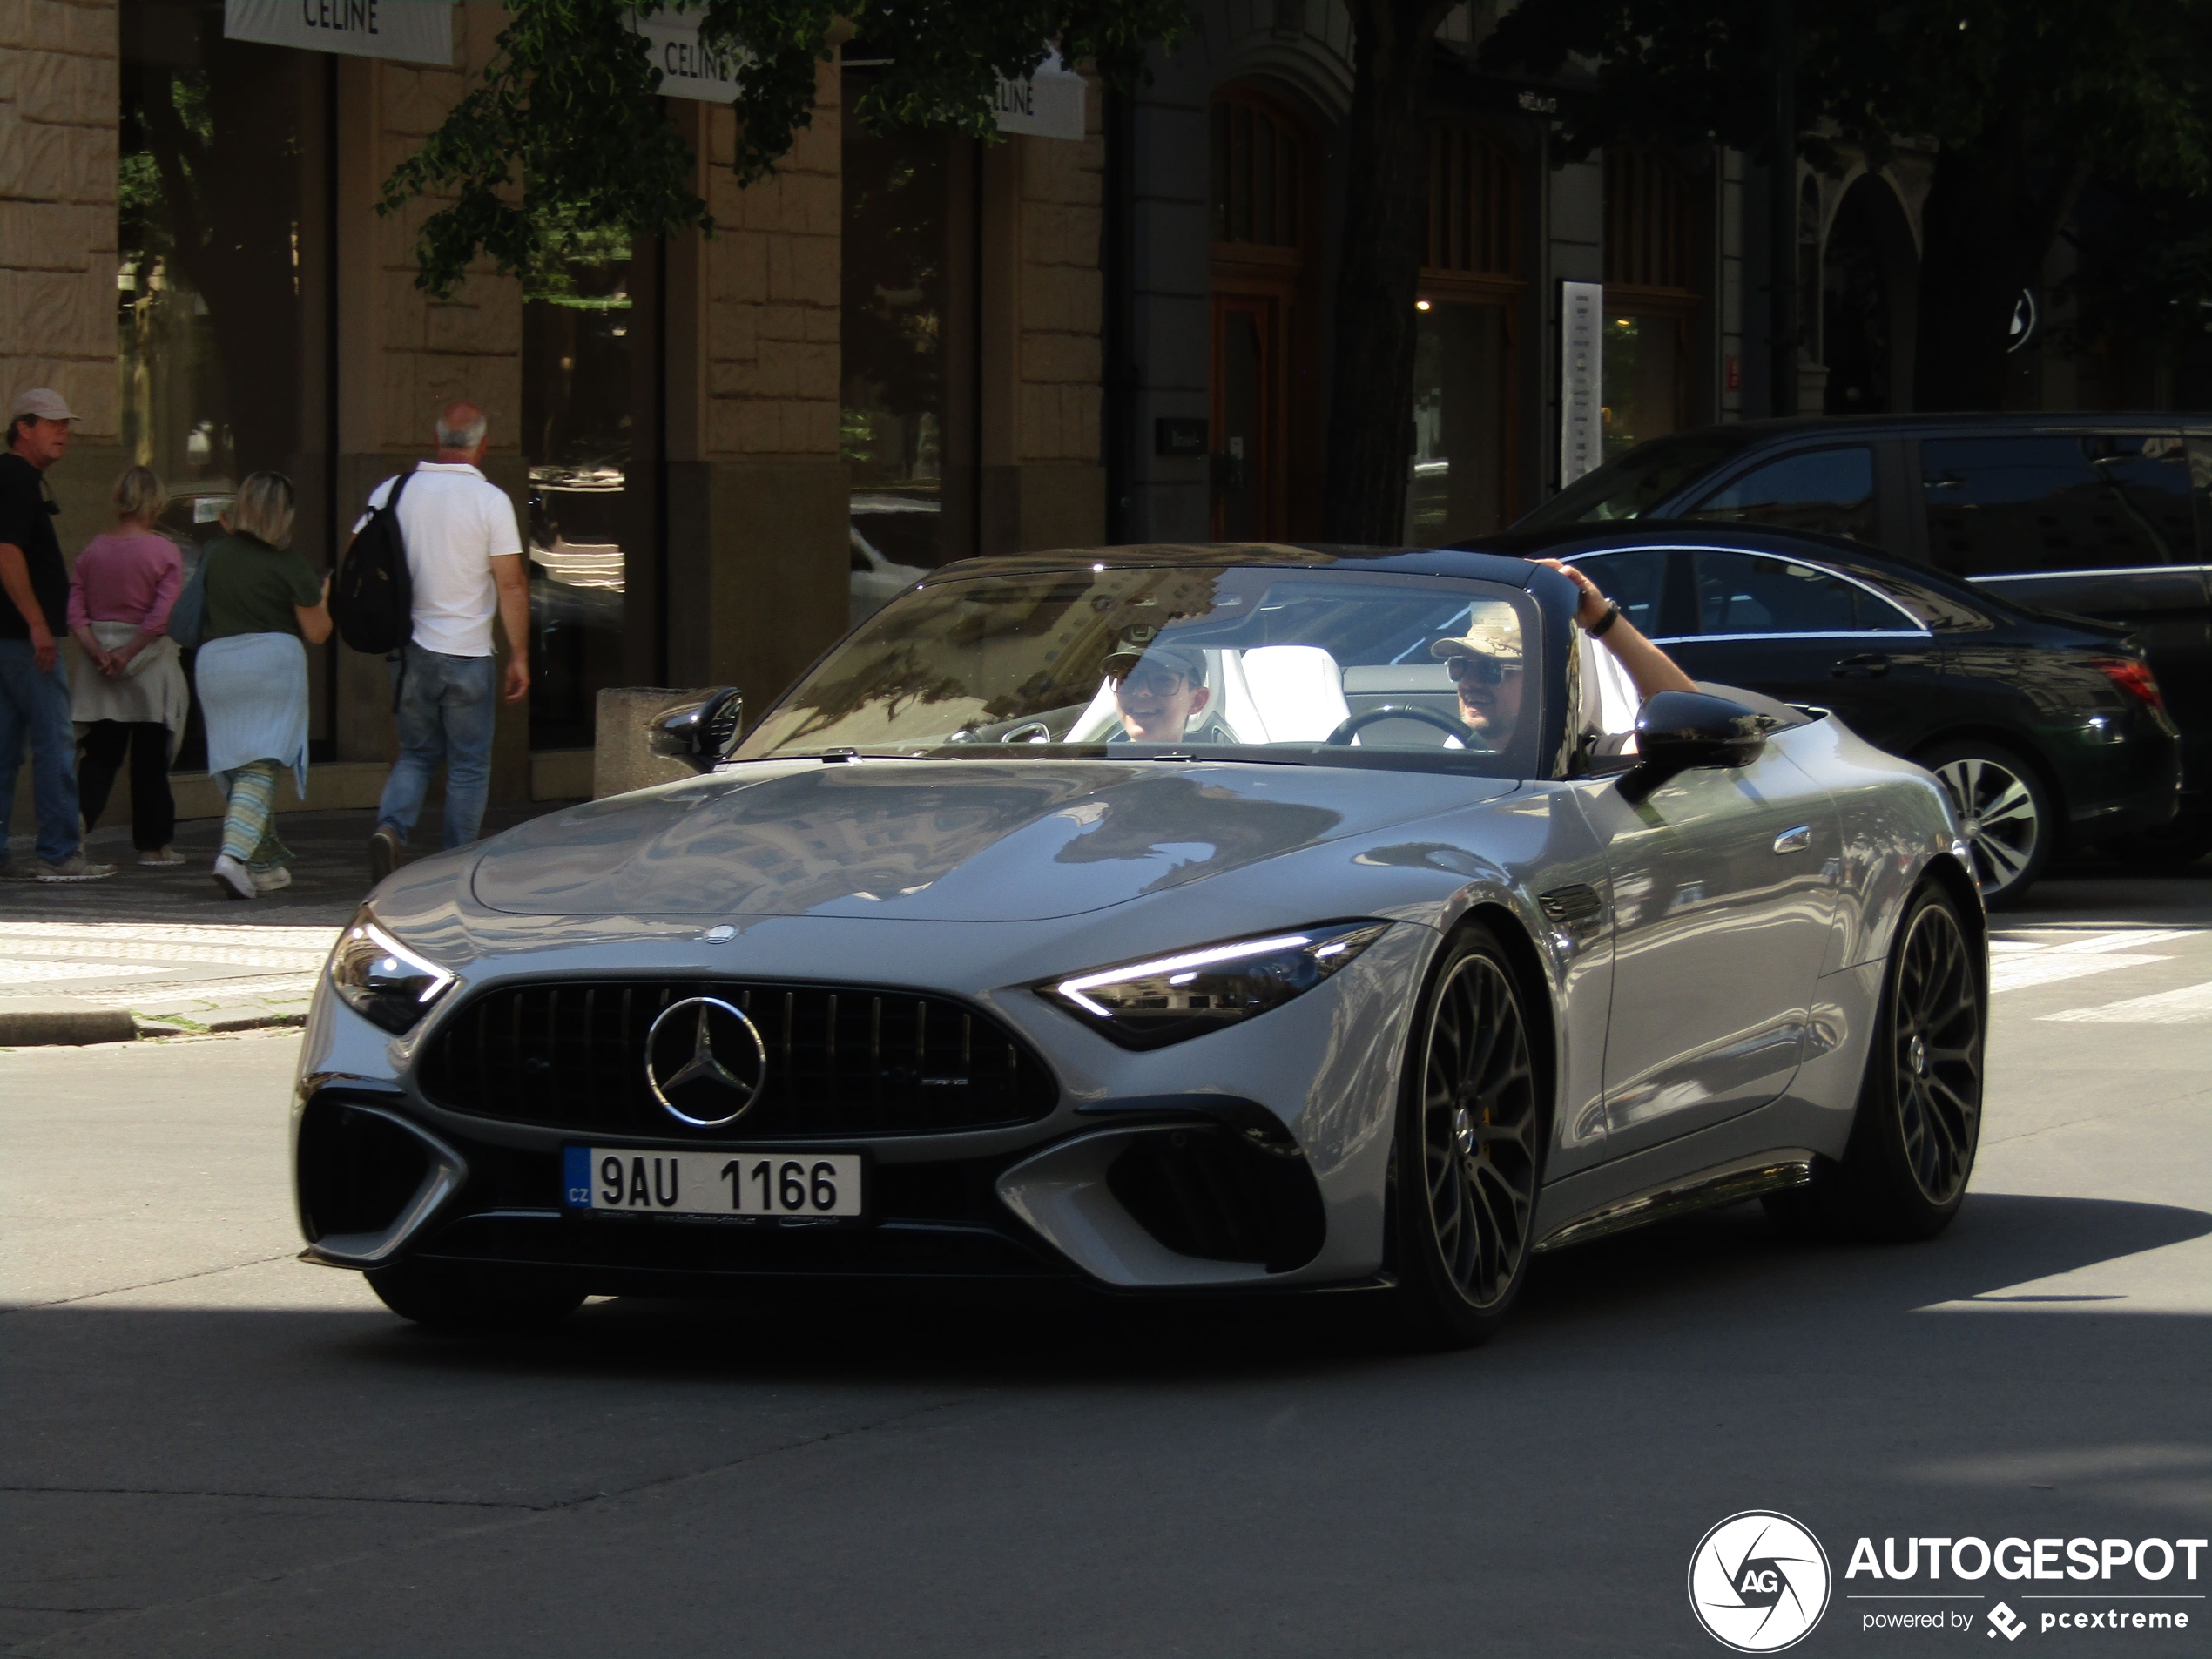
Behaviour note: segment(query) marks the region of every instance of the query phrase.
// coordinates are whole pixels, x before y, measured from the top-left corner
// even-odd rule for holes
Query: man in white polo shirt
[[[412,584],[412,635],[394,670],[398,684],[396,718],[399,754],[382,793],[370,847],[371,879],[381,881],[400,861],[433,776],[442,763],[447,772],[442,843],[448,850],[476,840],[488,795],[499,686],[491,626],[496,612],[508,640],[503,700],[519,702],[529,691],[529,593],[511,501],[477,470],[486,446],[487,417],[469,402],[447,404],[436,423],[437,455],[409,473],[396,510]],[[371,508],[383,507],[398,480],[386,479],[369,496]]]

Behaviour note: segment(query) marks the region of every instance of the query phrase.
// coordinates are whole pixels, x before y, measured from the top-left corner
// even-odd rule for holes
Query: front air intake
[[[1264,1146],[1224,1128],[1204,1125],[1166,1129],[1135,1136],[1107,1171],[1107,1188],[1120,1204],[1163,1246],[1179,1254],[1208,1260],[1263,1263],[1271,1272],[1286,1271],[1312,1259],[1323,1244],[1326,1224],[1317,1184],[1304,1156],[1293,1148]]]

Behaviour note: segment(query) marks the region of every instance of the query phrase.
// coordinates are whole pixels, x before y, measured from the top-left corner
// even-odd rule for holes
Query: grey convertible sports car
[[[377,889],[335,949],[307,1030],[293,1118],[297,1201],[312,1259],[361,1270],[394,1310],[434,1325],[496,1325],[563,1316],[589,1294],[738,1291],[776,1275],[1050,1278],[1130,1293],[1370,1288],[1430,1340],[1480,1340],[1512,1304],[1533,1253],[1703,1205],[1761,1195],[1787,1221],[1894,1238],[1932,1236],[1959,1208],[1979,1138],[1986,993],[1985,917],[1946,794],[1922,769],[1871,750],[1827,714],[1714,686],[1636,700],[1607,647],[1576,628],[1577,588],[1549,568],[1480,553],[1205,545],[1053,553],[948,566],[873,616],[744,733],[733,691],[671,711],[656,737],[704,775],[552,814],[478,846],[408,866]]]

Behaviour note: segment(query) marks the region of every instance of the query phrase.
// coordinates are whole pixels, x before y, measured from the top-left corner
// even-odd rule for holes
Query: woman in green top
[[[328,583],[290,543],[297,502],[292,483],[280,474],[262,471],[246,478],[221,523],[227,534],[205,550],[205,624],[195,664],[195,678],[206,726],[209,770],[221,777],[228,794],[222,850],[213,864],[213,879],[226,897],[244,900],[288,884],[290,854],[273,833],[276,782],[288,766],[303,799],[307,789],[308,693],[305,644],[323,643],[333,631],[327,604]]]

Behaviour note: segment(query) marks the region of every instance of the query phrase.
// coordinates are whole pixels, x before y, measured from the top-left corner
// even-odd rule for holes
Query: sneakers
[[[219,854],[213,862],[212,875],[216,886],[226,899],[250,900],[255,897],[258,890],[253,876],[242,862],[226,854]]]
[[[90,862],[80,851],[58,862],[37,860],[34,868],[35,880],[47,884],[86,882],[111,877],[117,873],[116,866]]]
[[[174,851],[172,847],[164,846],[158,849],[141,851],[137,861],[140,867],[171,868],[185,866],[189,861],[185,856]]]
[[[388,826],[379,826],[369,837],[369,859],[372,885],[380,883],[389,876],[402,860],[402,849],[396,832]]]
[[[278,865],[266,872],[258,873],[249,872],[257,892],[265,894],[288,887],[292,883],[293,878],[290,868]]]

